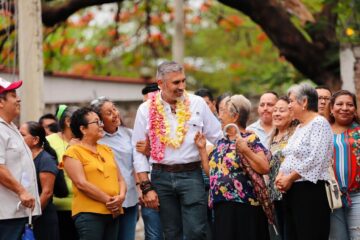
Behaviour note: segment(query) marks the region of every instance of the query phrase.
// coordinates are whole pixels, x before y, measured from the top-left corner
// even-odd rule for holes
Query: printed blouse
[[[349,197],[348,193],[354,192],[358,192],[360,189],[360,126],[357,122],[353,122],[349,129],[342,133],[338,134],[334,134],[334,168],[335,174],[339,184],[340,189],[344,194],[344,196]]]
[[[249,204],[258,206],[259,202],[256,197],[251,179],[248,176],[242,167],[241,169],[243,156],[241,154],[237,154],[235,146],[235,140],[231,141],[226,138],[222,138],[217,142],[216,146],[209,156],[210,176],[209,207],[213,207],[213,205],[219,202],[229,201]],[[268,162],[271,156],[270,152],[262,145],[258,137],[253,133],[247,132],[245,133],[241,133],[241,136],[246,139],[249,147],[253,152],[257,153],[262,151],[267,157]]]
[[[269,179],[268,189],[271,201],[277,200],[281,200],[282,199],[282,195],[279,190],[275,187],[275,180],[278,174],[281,165],[285,158],[282,152],[282,151],[285,147],[287,144],[290,137],[293,132],[294,131],[290,131],[286,134],[283,137],[277,141],[273,140],[270,143],[270,149],[272,156],[270,162],[270,171],[268,175]]]
[[[333,136],[331,128],[327,120],[321,116],[317,116],[304,126],[298,126],[293,134],[290,138],[287,145],[283,150],[283,152],[285,159],[281,165],[279,171],[287,175],[294,171],[302,177],[296,181],[309,181],[315,183],[319,180],[327,180],[330,178],[328,169],[333,155]]]

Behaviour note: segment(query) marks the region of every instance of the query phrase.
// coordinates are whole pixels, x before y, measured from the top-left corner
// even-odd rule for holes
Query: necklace
[[[164,106],[161,99],[161,95],[160,90],[150,95],[149,117],[150,125],[149,133],[151,148],[151,157],[155,160],[159,162],[164,158],[164,154],[166,146],[168,146],[176,149],[180,147],[183,141],[188,129],[185,125],[190,118],[191,114],[189,110],[189,99],[187,94],[185,91],[183,100],[177,100],[175,108],[176,112],[177,126],[175,132],[175,137],[172,138],[170,135],[170,124],[165,113]]]

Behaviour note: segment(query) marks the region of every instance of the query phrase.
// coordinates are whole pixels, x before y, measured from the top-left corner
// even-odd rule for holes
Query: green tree
[[[340,12],[336,10],[342,4],[337,0],[262,0],[244,0],[240,1],[218,0],[223,4],[249,17],[261,30],[244,30],[244,25],[239,24],[237,17],[242,16],[234,14],[228,9],[220,10],[215,22],[227,32],[221,35],[220,30],[212,29],[195,31],[196,28],[187,28],[188,36],[195,32],[200,36],[190,38],[187,42],[187,52],[193,55],[203,57],[214,70],[199,68],[196,64],[187,68],[196,79],[201,79],[203,85],[209,85],[219,87],[226,85],[225,89],[231,88],[236,89],[239,85],[254,88],[278,86],[278,82],[304,78],[309,78],[317,84],[327,85],[334,89],[341,88],[341,82],[339,72],[339,39],[337,33]],[[106,63],[107,68],[113,67],[121,72],[126,72],[130,75],[136,71],[138,67],[144,64],[144,59],[158,59],[162,57],[169,57],[169,43],[170,39],[163,16],[170,16],[165,22],[171,20],[172,9],[166,1],[145,0],[141,1],[87,0],[43,0],[42,10],[44,26],[55,28],[59,38],[69,34],[70,39],[79,39],[76,30],[71,33],[61,23],[69,24],[69,17],[75,13],[92,6],[100,6],[101,4],[115,2],[119,4],[114,20],[114,36],[110,36],[110,29],[92,30],[103,37],[100,42],[94,37],[92,48],[103,55],[93,57],[90,53],[80,57],[92,62],[87,66],[78,66],[78,71],[93,72],[105,71],[101,74],[112,74],[112,70],[103,69],[102,61]],[[129,44],[128,34],[123,34],[124,22],[130,19],[139,21],[139,27],[146,27],[146,44],[134,45]],[[48,46],[53,49],[52,56],[70,55],[69,59],[74,58],[73,53],[80,50],[70,50],[65,48],[63,41],[54,46]],[[112,47],[116,41],[123,46],[122,60],[131,64],[134,68],[124,68],[122,64],[116,64],[117,59]],[[204,0],[200,10],[206,13],[209,9],[220,8],[216,2]],[[269,44],[266,39],[263,44],[258,44],[255,36],[262,34],[262,30],[274,45]],[[220,57],[212,58],[206,51],[206,45],[208,41],[217,46],[209,49]],[[60,68],[70,65],[74,67],[74,63],[67,63],[64,59],[62,63],[48,63]],[[224,55],[231,55],[234,60],[238,53],[240,61],[227,61]],[[284,64],[283,59],[292,64],[301,74],[295,73],[290,65]],[[240,55],[246,55],[246,48],[255,50],[248,58]],[[256,52],[266,59],[260,62],[255,58]],[[152,24],[158,24],[158,32],[151,31]],[[81,49],[81,45],[77,41],[73,44]],[[48,35],[51,43],[56,37]],[[207,35],[215,38],[207,41]],[[203,18],[204,13],[196,17]],[[80,39],[86,38],[86,32]],[[11,25],[4,26],[11,29]],[[125,50],[131,47],[132,51]],[[279,60],[274,64],[274,59]],[[66,32],[60,34],[61,30]]]

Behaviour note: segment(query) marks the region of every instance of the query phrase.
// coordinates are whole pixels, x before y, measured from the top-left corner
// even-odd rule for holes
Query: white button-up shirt
[[[35,166],[33,160],[31,152],[17,128],[13,123],[9,124],[0,117],[0,165],[4,165],[15,179],[35,198],[35,208],[32,212],[33,216],[41,214],[40,200],[38,190]],[[0,220],[27,217],[29,214],[29,209],[22,206],[17,210],[17,205],[20,200],[17,194],[12,191],[1,184],[0,185]]]
[[[163,160],[160,163],[168,165],[189,163],[199,161],[199,152],[195,143],[194,140],[195,135],[198,131],[203,133],[208,141],[214,144],[219,139],[222,137],[221,125],[209,108],[206,103],[201,97],[190,94],[188,94],[190,102],[189,109],[191,113],[191,118],[187,121],[188,130],[180,147],[176,149],[170,147],[166,147]],[[136,172],[150,172],[150,163],[158,163],[151,158],[148,160],[146,156],[136,151],[135,144],[141,140],[145,140],[149,132],[149,110],[150,100],[140,105],[137,112],[133,133],[132,141],[134,152],[134,165]],[[170,104],[161,99],[171,131],[171,137],[175,137],[175,130],[177,126],[177,122],[176,115],[171,112]]]

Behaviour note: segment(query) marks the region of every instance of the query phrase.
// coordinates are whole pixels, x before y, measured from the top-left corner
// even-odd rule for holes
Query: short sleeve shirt
[[[43,150],[35,157],[34,162],[37,174],[37,181],[39,190],[39,194],[41,194],[42,190],[39,174],[40,176],[40,173],[50,173],[56,176],[58,172],[57,163],[55,158],[47,152]]]
[[[64,155],[64,161],[68,157],[72,158],[81,162],[84,172],[87,181],[97,187],[102,191],[111,196],[115,196],[119,194],[120,190],[118,175],[118,170],[112,150],[107,146],[99,144],[97,146],[97,154],[79,144],[69,146]],[[72,215],[74,216],[79,213],[84,212],[88,212],[102,214],[112,214],[106,207],[104,203],[94,200],[81,191],[73,184],[73,189],[74,195],[72,205]]]
[[[32,215],[40,215],[41,213],[40,200],[38,190],[35,167],[33,161],[31,151],[27,146],[17,128],[13,123],[9,124],[5,122],[1,117],[0,120],[0,164],[6,167],[14,178],[33,196],[35,197],[35,208]],[[28,208],[21,207],[17,211],[17,205],[20,201],[18,195],[4,186],[0,184],[0,220],[28,217]]]
[[[256,206],[260,204],[256,197],[251,179],[249,177],[241,166],[240,162],[242,161],[243,156],[236,153],[235,141],[230,141],[224,137],[223,139],[219,140],[210,156],[210,160],[209,164],[210,170],[210,180],[209,203],[210,207],[219,202],[227,202],[225,201],[244,203]],[[271,156],[266,148],[262,144],[257,136],[253,133],[247,133],[241,133],[242,137],[246,139],[249,147],[253,152],[257,153],[262,151],[266,155],[269,161]]]
[[[65,172],[65,180],[69,191],[69,195],[68,196],[64,198],[60,198],[54,197],[53,200],[55,206],[58,211],[70,211],[71,209],[73,195],[72,188],[72,183],[70,179]],[[64,154],[68,145],[68,143],[61,138],[58,133],[54,133],[46,137],[50,145],[55,151],[57,155],[58,161],[60,164],[61,162]]]

